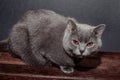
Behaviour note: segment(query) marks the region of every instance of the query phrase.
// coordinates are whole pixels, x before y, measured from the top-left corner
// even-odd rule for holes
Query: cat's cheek
[[[93,48],[96,46],[91,46],[93,47],[86,47],[86,49],[84,53],[83,52],[83,56],[87,56],[91,55],[91,53],[95,50],[97,49]]]
[[[99,46],[97,45],[96,45],[91,48],[90,49],[90,53],[92,53],[100,50]]]
[[[75,48],[77,49],[73,50],[73,54],[77,55],[81,55],[80,50],[79,52],[79,48]]]

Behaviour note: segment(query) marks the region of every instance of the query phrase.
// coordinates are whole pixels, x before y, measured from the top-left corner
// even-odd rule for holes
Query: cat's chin
[[[76,59],[80,59],[80,60],[91,56],[92,55],[74,55],[73,58]]]
[[[80,55],[75,58],[82,59],[86,57],[87,56],[81,55]]]
[[[77,57],[80,59],[84,58],[84,56],[80,55],[82,56]]]

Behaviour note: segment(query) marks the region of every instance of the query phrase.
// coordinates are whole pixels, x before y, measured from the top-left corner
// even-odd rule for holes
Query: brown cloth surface
[[[98,59],[94,59],[90,58],[89,59],[85,59],[82,61],[80,63],[81,66],[87,65],[88,66],[95,67],[93,66],[99,65],[96,68],[91,68],[91,69],[80,67],[79,67],[80,69],[79,70],[75,70],[75,72],[70,74],[65,74],[58,69],[59,68],[53,67],[43,67],[39,68],[31,67],[27,65],[20,60],[16,58],[11,57],[7,52],[0,52],[0,80],[120,80],[120,53],[101,52],[99,53],[102,54],[101,59],[101,65],[100,62]]]

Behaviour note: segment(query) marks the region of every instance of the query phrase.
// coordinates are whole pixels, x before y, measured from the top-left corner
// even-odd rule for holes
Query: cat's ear
[[[68,20],[67,25],[67,30],[70,32],[76,32],[77,31],[77,27],[74,21],[70,20]]]
[[[97,25],[97,26],[94,30],[94,32],[97,37],[101,38],[101,37],[106,25],[104,24],[101,24]]]

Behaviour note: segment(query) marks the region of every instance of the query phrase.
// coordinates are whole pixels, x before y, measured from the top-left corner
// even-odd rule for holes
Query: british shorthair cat
[[[65,17],[54,12],[49,10],[45,10],[41,9],[42,10],[33,10],[29,11],[26,13],[24,15],[13,27],[8,38],[8,39],[5,40],[0,42],[1,50],[7,50],[11,52],[11,54],[16,56],[23,60],[26,63],[30,65],[38,67],[47,65],[49,63],[53,63],[59,66],[61,70],[65,73],[73,73],[75,64],[73,58],[84,58],[84,56],[88,56],[95,55],[92,53],[97,53],[101,47],[102,45],[101,37],[103,32],[105,28],[105,26],[106,25],[102,24],[95,26],[84,24],[79,23],[78,21],[73,18]]]

